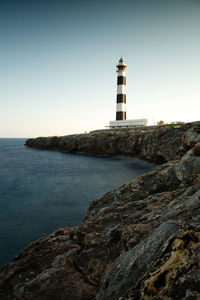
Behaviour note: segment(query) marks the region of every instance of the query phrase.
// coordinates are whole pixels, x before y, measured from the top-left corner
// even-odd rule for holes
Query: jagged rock
[[[183,147],[187,149],[187,150],[192,148],[199,142],[200,138],[200,129],[197,123],[196,126],[191,127],[190,129],[185,132],[182,138],[182,141]]]
[[[199,143],[200,122],[182,125],[177,128],[167,127],[134,130],[104,131],[96,132],[86,135],[76,135],[61,137],[40,138],[28,140],[26,145],[43,148],[58,148],[63,150],[113,154],[117,153],[135,155],[155,161],[166,161],[153,171],[137,178],[116,190],[111,191],[102,197],[91,202],[89,209],[81,224],[76,227],[59,229],[53,233],[32,243],[15,258],[15,262],[0,266],[0,299],[25,300],[45,300],[49,299],[60,300],[97,300],[180,299],[200,299],[200,278],[199,274],[200,258],[200,169]]]
[[[170,126],[136,128],[128,129],[105,130],[92,132],[88,134],[81,134],[59,137],[41,137],[34,139],[30,139],[25,142],[27,146],[45,149],[52,149],[56,148],[62,150],[68,151],[101,154],[119,154],[137,156],[141,158],[156,162],[161,162],[179,159],[185,154],[188,149],[195,145],[199,138],[199,122],[195,122],[182,125]]]
[[[166,241],[179,230],[179,223],[176,221],[168,221],[161,224],[151,235],[144,243],[144,240],[130,250],[122,254],[116,262],[114,267],[111,268],[104,277],[102,285],[100,290],[97,296],[97,300],[104,300],[102,299],[113,300],[118,299],[126,295],[128,290],[130,289],[133,283],[139,281],[146,272],[146,271],[156,259],[159,255],[165,245]]]

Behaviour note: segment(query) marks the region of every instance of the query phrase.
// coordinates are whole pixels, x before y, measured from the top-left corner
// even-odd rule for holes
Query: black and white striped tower
[[[117,81],[117,97],[116,116],[116,121],[121,120],[126,120],[126,67],[127,67],[125,63],[124,62],[123,58],[121,58],[117,66],[117,74],[118,72]]]

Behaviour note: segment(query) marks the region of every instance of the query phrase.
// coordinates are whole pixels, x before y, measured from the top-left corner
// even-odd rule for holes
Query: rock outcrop
[[[165,162],[155,170],[139,177],[118,189],[109,192],[102,197],[91,202],[89,209],[82,222],[79,226],[70,228],[61,228],[51,234],[32,243],[15,258],[15,262],[0,266],[0,299],[25,300],[48,300],[96,300],[181,299],[187,300],[200,299],[200,211],[200,122],[196,122],[177,127],[165,127],[131,131],[127,130],[115,132],[96,132],[86,135],[31,139],[26,142],[28,146],[44,148],[57,148],[69,151],[78,151],[94,153],[120,154],[136,155],[143,158],[155,161]]]
[[[73,152],[80,152],[96,154],[105,154],[114,155],[118,154],[134,156],[156,162],[160,163],[172,160],[180,159],[198,137],[195,128],[199,126],[197,121],[196,123],[190,123],[182,125],[170,126],[156,126],[131,129],[115,129],[94,131],[87,134],[79,134],[64,136],[42,137],[27,140],[26,145],[30,147],[34,147],[42,149],[58,149]],[[182,143],[182,138],[185,141]]]

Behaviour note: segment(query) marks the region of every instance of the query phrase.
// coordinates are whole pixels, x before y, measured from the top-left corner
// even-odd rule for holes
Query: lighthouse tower
[[[119,61],[118,65],[116,66],[118,75],[117,78],[117,96],[116,115],[116,121],[122,120],[126,120],[126,67],[127,67],[122,57]]]
[[[117,66],[117,74],[118,72],[117,79],[117,93],[116,114],[116,119],[117,120],[108,122],[110,123],[108,127],[112,129],[123,128],[133,128],[139,126],[147,126],[147,119],[134,119],[126,120],[126,67],[127,67],[125,63],[124,62],[123,58],[121,58]]]

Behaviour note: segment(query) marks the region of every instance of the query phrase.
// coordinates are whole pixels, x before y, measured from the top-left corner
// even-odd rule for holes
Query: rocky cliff
[[[75,151],[93,153],[136,155],[141,158],[163,163],[156,170],[141,176],[118,189],[109,192],[102,197],[92,202],[86,215],[79,226],[70,228],[61,228],[51,234],[32,243],[15,258],[15,262],[0,266],[0,299],[25,300],[46,299],[51,300],[84,300],[95,299],[99,300],[174,299],[182,299],[187,300],[200,299],[200,204],[200,121],[176,127],[147,128],[134,130],[105,131],[95,132],[84,135],[30,139],[25,143],[29,146],[44,148],[55,148],[67,151]]]
[[[27,140],[25,145],[42,149],[58,149],[71,152],[80,152],[89,153],[114,155],[118,154],[136,156],[143,159],[147,159],[156,162],[161,162],[180,159],[186,151],[182,144],[182,138],[185,133],[193,128],[194,124],[190,123],[183,126],[179,125],[175,126],[147,127],[132,129],[126,129],[104,130],[94,131],[88,134],[79,134],[64,136],[42,137]]]

